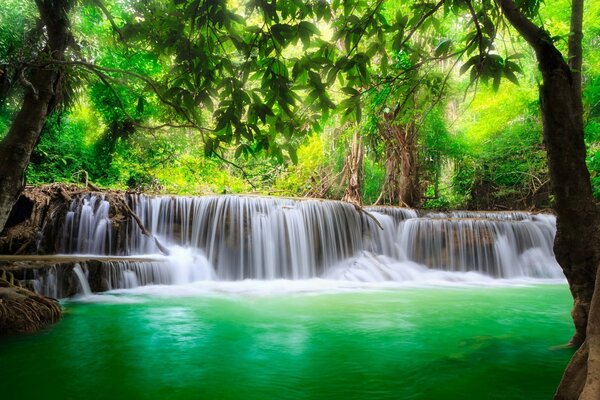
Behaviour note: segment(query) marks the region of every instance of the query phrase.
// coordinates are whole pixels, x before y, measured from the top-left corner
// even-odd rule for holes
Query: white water
[[[520,287],[549,284],[565,284],[563,279],[536,279],[532,278],[506,279],[495,279],[471,272],[469,273],[433,273],[428,276],[421,276],[419,280],[396,281],[366,282],[315,278],[306,280],[288,280],[284,279],[272,280],[212,281],[199,281],[181,285],[163,285],[145,286],[129,289],[120,289],[109,292],[102,296],[94,296],[82,299],[86,301],[118,303],[123,302],[138,302],[157,297],[171,298],[217,296],[267,297],[272,296],[307,295],[314,295],[334,293],[343,293],[432,288],[441,288],[457,290],[468,288],[478,288],[485,290],[489,288]]]
[[[80,264],[76,264],[73,269],[73,272],[77,278],[80,286],[81,291],[81,295],[86,296],[90,296],[92,293],[91,289],[88,282],[87,277],[82,269]]]
[[[150,285],[185,285],[194,281],[222,285],[221,281],[262,280],[325,281],[374,283],[389,282],[403,285],[478,284],[487,285],[500,279],[515,282],[564,279],[552,251],[555,228],[555,216],[520,212],[482,213],[461,211],[420,215],[414,210],[391,207],[375,207],[368,209],[369,217],[343,202],[230,196],[208,197],[149,197],[130,195],[128,201],[147,229],[170,249],[170,256],[158,261],[139,262],[109,261],[103,274],[109,289],[127,289]],[[137,224],[128,220],[123,229],[113,228],[110,219],[110,204],[100,197],[91,196],[73,201],[63,225],[62,252],[70,254],[83,254],[139,256],[160,253],[152,237],[145,236]]]

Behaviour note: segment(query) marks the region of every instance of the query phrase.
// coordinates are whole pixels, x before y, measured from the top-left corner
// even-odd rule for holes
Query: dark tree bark
[[[62,79],[63,75],[60,69],[51,65],[46,67],[32,67],[27,75],[29,80],[25,82],[25,93],[21,108],[17,114],[6,136],[0,144],[0,231],[2,230],[12,208],[24,186],[24,175],[30,159],[31,154],[38,141],[40,133],[48,116],[60,99]],[[36,0],[41,20],[45,27],[47,37],[46,46],[43,54],[47,59],[62,60],[68,45],[70,36],[69,29],[68,13],[70,6],[70,0]]]
[[[364,147],[359,131],[355,130],[350,150],[346,158],[346,162],[344,168],[344,176],[348,183],[344,196],[342,200],[359,206],[362,202],[363,168]]]
[[[600,398],[600,314],[600,293],[594,293],[597,269],[600,261],[600,236],[598,212],[593,199],[589,174],[585,162],[586,151],[584,140],[581,89],[581,29],[583,17],[583,0],[572,0],[571,34],[569,42],[569,58],[568,63],[553,44],[548,34],[534,24],[521,13],[512,0],[498,0],[504,14],[508,20],[534,49],[543,80],[540,93],[545,141],[552,187],[555,197],[555,208],[557,215],[557,231],[554,248],[556,257],[567,277],[574,300],[573,315],[576,331],[571,343],[582,346],[570,362],[554,399],[573,399],[588,400]]]

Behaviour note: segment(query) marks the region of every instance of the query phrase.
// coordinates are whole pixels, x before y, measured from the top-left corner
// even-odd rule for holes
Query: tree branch
[[[125,42],[124,37],[120,29],[116,23],[112,15],[101,0],[92,0],[92,1],[103,13],[106,17],[117,34],[122,42]]]
[[[541,52],[549,46],[554,47],[548,34],[541,28],[536,25],[525,16],[517,7],[513,0],[495,0],[510,23],[530,45],[536,52]]]

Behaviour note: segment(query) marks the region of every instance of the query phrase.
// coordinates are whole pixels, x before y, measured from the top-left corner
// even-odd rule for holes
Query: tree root
[[[6,271],[3,271],[0,281],[0,335],[31,333],[38,331],[58,321],[62,315],[62,310],[60,305],[57,300],[41,296],[14,284],[14,277]]]

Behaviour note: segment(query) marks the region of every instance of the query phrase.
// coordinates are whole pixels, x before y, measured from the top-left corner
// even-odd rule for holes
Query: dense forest
[[[25,185],[39,185],[57,182],[157,194],[196,195],[236,193],[343,200],[356,205],[387,205],[436,210],[455,209],[553,211],[559,219],[554,251],[575,299],[573,314],[576,330],[571,344],[581,346],[567,370],[556,399],[592,399],[600,393],[600,293],[594,294],[597,267],[600,260],[600,221],[596,208],[600,187],[600,2],[577,0],[476,0],[404,1],[368,0],[131,0],[3,0],[0,9],[0,229]]]
[[[93,1],[76,4],[69,14],[71,38],[64,62],[66,77],[61,104],[49,115],[25,176],[29,184],[84,181],[85,177],[98,186],[179,194],[257,193],[342,199],[354,172],[360,175],[351,194],[363,204],[403,204],[428,208],[521,209],[550,207],[549,190],[537,90],[540,77],[532,51],[521,37],[496,21],[500,17],[493,8],[479,10],[481,22],[474,26],[466,3],[438,6],[429,19],[418,19],[435,4],[426,3],[352,2],[284,2],[264,8],[260,2],[144,2],[127,4],[105,1],[101,8]],[[2,3],[0,130],[5,136],[27,86],[27,73],[37,64],[44,64],[43,39],[34,2],[6,1]],[[600,164],[597,158],[600,90],[598,53],[594,51],[600,27],[598,4],[588,2],[584,38],[584,74],[585,136],[594,195],[600,197]],[[569,30],[569,1],[557,1],[547,5],[535,3],[530,11],[546,27],[558,49],[566,49]],[[485,68],[478,66],[481,50],[490,56]]]

